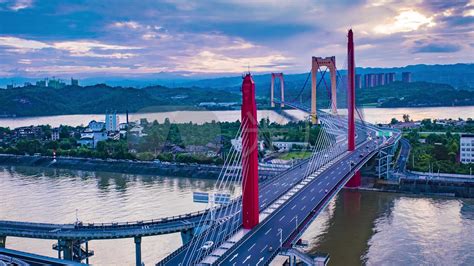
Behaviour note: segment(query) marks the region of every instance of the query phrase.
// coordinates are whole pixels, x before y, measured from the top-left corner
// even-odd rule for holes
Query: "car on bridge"
[[[202,247],[201,248],[201,249],[206,250],[210,249],[214,244],[214,242],[212,241],[206,241]]]

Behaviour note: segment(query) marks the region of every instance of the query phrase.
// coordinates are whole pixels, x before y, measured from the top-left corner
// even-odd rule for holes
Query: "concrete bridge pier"
[[[293,255],[289,255],[288,258],[288,260],[289,266],[295,266],[297,264],[296,259],[297,261],[297,257]]]
[[[88,240],[80,239],[64,240],[66,239],[59,239],[57,243],[53,245],[53,250],[57,250],[59,259],[69,260],[77,262],[81,262],[85,260],[87,264],[89,262],[89,257],[94,255],[94,251],[89,250],[88,244]],[[85,248],[81,245],[85,243]]]
[[[61,258],[61,250],[62,252],[62,259],[67,260],[73,260],[73,240],[69,240],[59,239],[58,242],[57,246],[58,250],[58,257]]]
[[[183,245],[187,244],[188,242],[192,240],[193,237],[200,234],[209,228],[209,225],[202,225],[204,226],[199,226],[181,231],[181,237]]]
[[[0,248],[5,248],[6,246],[6,236],[4,235],[0,235]]]
[[[135,246],[136,258],[136,266],[140,266],[142,265],[141,252],[141,237],[134,237]]]
[[[183,245],[184,245],[191,241],[195,234],[195,229],[193,228],[189,229],[186,230],[182,231],[181,232],[181,237]]]

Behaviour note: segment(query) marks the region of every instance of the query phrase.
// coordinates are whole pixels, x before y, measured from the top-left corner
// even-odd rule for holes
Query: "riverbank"
[[[112,172],[130,174],[153,175],[181,177],[199,178],[206,179],[217,179],[221,170],[221,166],[213,165],[178,164],[148,162],[144,162],[129,160],[107,160],[83,158],[74,158],[58,157],[55,162],[51,157],[43,156],[26,156],[18,155],[0,154],[0,165],[37,167],[48,168],[56,168],[74,170],[91,171]]]
[[[361,186],[360,190],[376,191],[382,192],[397,193],[414,194],[432,196],[454,197],[463,198],[474,198],[474,179],[466,178],[430,178],[414,176],[401,176],[396,180],[385,180],[372,177],[364,177],[362,186]]]
[[[54,161],[52,157],[46,156],[30,156],[22,155],[0,154],[0,165],[9,166],[18,166],[35,167],[55,169],[61,169],[105,172],[144,175],[167,176],[203,179],[217,179],[221,173],[222,165],[174,163],[165,162],[149,161],[124,160],[106,159],[67,157],[58,157]],[[261,180],[264,180],[275,175],[278,172],[274,169],[267,169],[259,170]]]

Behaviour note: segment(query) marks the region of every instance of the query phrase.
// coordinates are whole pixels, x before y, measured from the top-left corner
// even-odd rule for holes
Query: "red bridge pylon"
[[[348,99],[348,151],[354,151],[355,147],[355,65],[354,50],[353,33],[351,28],[348,33],[348,44],[347,48],[348,52],[348,91],[347,95]],[[354,175],[345,186],[352,188],[361,186],[361,175],[359,170]]]
[[[255,84],[250,74],[248,74],[243,78],[242,89],[242,100],[241,119],[243,127],[242,128],[242,184],[242,207],[243,229],[251,229],[259,223],[259,198],[258,175],[258,125],[255,96]]]

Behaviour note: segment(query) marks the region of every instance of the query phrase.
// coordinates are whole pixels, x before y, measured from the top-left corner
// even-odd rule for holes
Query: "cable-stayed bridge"
[[[63,258],[71,260],[82,260],[78,252],[88,254],[88,249],[82,251],[81,244],[93,239],[134,238],[136,246],[136,263],[141,266],[141,237],[176,232],[181,232],[183,237],[183,246],[159,262],[158,265],[268,265],[277,254],[300,254],[296,251],[290,252],[293,246],[307,227],[344,186],[359,187],[361,182],[359,169],[382,149],[392,146],[399,140],[399,132],[393,132],[388,136],[381,136],[379,128],[364,122],[355,105],[354,72],[354,49],[351,30],[349,31],[348,50],[347,115],[338,115],[336,100],[336,73],[334,57],[321,59],[313,57],[311,75],[311,106],[307,107],[290,101],[284,101],[283,92],[280,100],[273,98],[273,78],[278,77],[283,84],[283,75],[272,75],[272,93],[271,102],[301,110],[308,113],[310,122],[320,129],[312,148],[310,158],[259,184],[258,163],[258,120],[256,115],[255,86],[250,73],[244,77],[242,87],[243,96],[241,126],[235,138],[242,139],[241,150],[233,149],[227,158],[215,187],[215,191],[224,192],[230,191],[235,184],[242,184],[242,195],[234,198],[226,204],[210,205],[205,211],[148,221],[102,224],[72,224],[62,225],[0,221],[0,237],[11,236],[58,239],[58,252],[63,252]],[[330,68],[331,75],[330,112],[325,112],[316,108],[316,74],[320,64]]]

